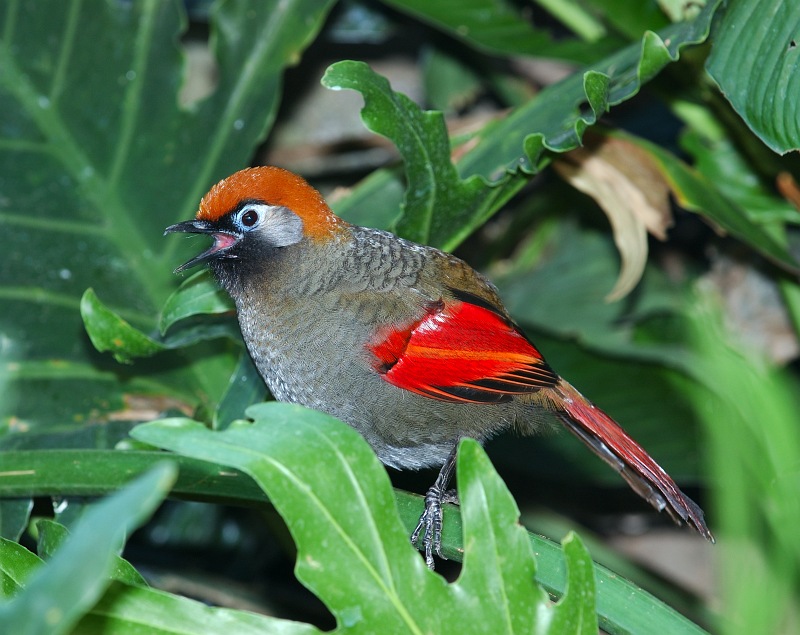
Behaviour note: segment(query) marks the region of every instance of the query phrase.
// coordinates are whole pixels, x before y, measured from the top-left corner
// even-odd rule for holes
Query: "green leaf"
[[[10,399],[0,399],[0,434],[70,426],[76,433],[87,422],[104,422],[110,412],[126,410],[129,394],[181,395],[185,400],[210,399],[216,386],[225,386],[239,354],[198,355],[192,364],[172,358],[169,363],[136,366],[136,374],[98,356],[81,333],[80,298],[91,286],[104,303],[133,327],[155,333],[158,310],[177,284],[172,270],[190,255],[191,241],[161,238],[165,226],[193,215],[201,197],[215,181],[246,165],[271,125],[279,104],[281,76],[319,31],[334,1],[306,0],[215,3],[210,14],[210,49],[216,63],[216,86],[208,98],[182,105],[181,91],[186,71],[180,42],[187,25],[182,3],[177,0],[138,0],[134,2],[5,3],[0,13],[0,110],[3,114],[0,148],[0,232],[15,239],[7,243],[0,272],[0,326]]]
[[[446,586],[441,578],[430,573],[413,549],[398,517],[387,474],[358,432],[328,416],[293,405],[272,402],[252,407],[247,413],[256,421],[251,425],[237,424],[218,434],[186,420],[171,420],[142,425],[134,431],[134,437],[193,457],[218,460],[249,473],[263,488],[286,521],[298,547],[296,576],[326,603],[343,629],[391,632],[441,631],[444,623],[472,632],[479,623],[481,631],[508,632],[508,615],[525,606],[514,619],[533,619],[538,600],[545,601],[540,591],[533,596],[532,574],[507,590],[508,598],[499,593],[493,603],[485,600],[500,592],[492,585],[500,579],[503,565],[513,572],[527,560],[528,574],[533,573],[531,553],[523,529],[511,521],[512,541],[505,535],[498,538],[496,547],[509,554],[507,559],[494,557],[486,564],[480,553],[482,540],[465,525],[465,575],[470,581],[461,589]],[[478,476],[466,476],[465,506],[490,505],[478,513],[485,517],[495,517],[506,534],[509,518],[516,519],[516,510],[507,493],[498,500],[481,495]],[[485,476],[495,489],[501,486],[496,476]]]
[[[10,601],[0,605],[0,621],[8,631],[20,635],[41,633],[51,635],[68,632],[77,621],[95,604],[109,584],[114,559],[126,536],[146,519],[163,499],[175,479],[176,471],[173,465],[165,462],[139,478],[117,494],[97,504],[82,517],[72,535],[57,552],[46,566],[38,567],[24,583],[24,589]]]
[[[192,324],[185,325],[162,340],[155,340],[131,325],[101,302],[92,289],[87,289],[81,301],[81,314],[88,334],[95,348],[101,352],[110,351],[119,363],[130,363],[136,358],[147,357],[170,350],[181,349],[206,340],[227,337],[241,344],[238,327],[227,322]],[[192,298],[187,298],[188,306],[175,306],[176,311],[183,311],[186,317],[194,312],[198,306]]]
[[[727,3],[714,27],[711,51],[706,64],[707,69],[735,110],[755,133],[774,151],[782,154],[800,148],[800,74],[796,71],[800,65],[800,3],[780,0],[760,0],[756,2],[741,0]]]
[[[0,538],[0,607],[4,606],[3,601],[11,598],[15,595],[24,587],[27,580],[39,566],[43,564],[42,560],[37,556],[18,543],[4,538]]]
[[[461,575],[454,586],[468,597],[478,597],[489,606],[502,607],[490,632],[527,633],[532,632],[537,623],[537,615],[547,603],[547,595],[535,582],[535,564],[527,533],[519,523],[519,510],[505,485],[494,470],[481,446],[473,439],[464,439],[459,446],[457,468],[459,497],[462,509],[464,544],[464,557]]]
[[[470,516],[470,526],[465,529],[464,542],[466,587],[448,585],[425,569],[422,559],[411,550],[407,532],[398,526],[385,472],[357,432],[329,417],[291,405],[272,402],[249,409],[254,425],[235,424],[223,432],[212,432],[188,420],[166,420],[136,427],[134,437],[190,456],[228,463],[251,474],[262,486],[288,524],[298,547],[297,576],[330,607],[342,627],[358,626],[369,631],[393,632],[393,626],[442,632],[442,623],[465,632],[486,632],[487,623],[493,632],[505,632],[510,617],[505,608],[527,596],[532,603],[540,593],[529,596],[530,576],[516,582],[515,588],[496,588],[533,565],[525,558],[531,552],[517,523],[516,508],[494,473],[486,474],[485,457],[474,443],[467,443],[466,458],[460,460],[459,484],[462,488],[463,513]],[[610,595],[604,600],[603,623],[608,632],[701,633],[700,629],[650,596],[606,570],[599,567],[600,591]],[[559,548],[533,536],[535,550],[549,563],[546,571],[540,573],[563,591],[567,575]],[[407,525],[413,527],[421,510],[421,498],[403,495],[398,499]],[[460,533],[455,510],[446,505],[444,534]],[[532,608],[526,604],[519,619],[524,620]],[[480,518],[492,519],[495,525],[485,528]],[[499,604],[485,601],[492,596]]]
[[[142,474],[164,459],[164,452],[149,451],[85,450],[62,450],[35,450],[7,451],[3,453],[3,470],[0,474],[0,497],[63,495],[61,496],[97,496],[111,493],[124,486],[132,474]],[[250,478],[240,472],[215,464],[184,457],[174,457],[180,469],[173,491],[178,495],[198,500],[215,501],[226,501],[232,504],[248,504],[267,502],[262,492]]]
[[[29,497],[9,500],[0,500],[0,537],[18,540],[27,526],[31,511],[33,507],[33,501]]]
[[[233,374],[214,414],[213,420],[214,428],[219,429],[227,427],[231,422],[244,416],[246,408],[253,404],[264,400],[268,391],[248,352],[243,349],[240,355],[239,362]]]
[[[373,71],[364,62],[344,61],[330,66],[322,79],[322,84],[333,90],[350,89],[360,91],[366,101],[361,117],[370,129],[392,140],[402,155],[408,181],[400,218],[395,227],[396,232],[413,241],[441,246],[450,250],[481,224],[515,191],[524,184],[523,180],[509,181],[502,187],[488,188],[478,176],[462,181],[450,159],[450,144],[442,113],[434,111],[423,111],[407,97],[392,90],[387,80]]]
[[[46,560],[51,559],[63,543],[68,539],[70,532],[63,524],[46,519],[41,519],[35,522],[38,535],[37,546],[38,555]],[[112,559],[113,568],[110,574],[112,579],[132,585],[143,586],[148,586],[145,580],[128,561],[115,555]]]
[[[184,280],[178,289],[168,297],[161,311],[159,327],[162,336],[174,324],[179,321],[195,315],[214,315],[232,313],[235,309],[229,296],[223,292],[211,275],[209,270],[205,269]]]
[[[521,15],[519,6],[505,0],[438,0],[432,3],[421,0],[383,0],[386,4],[426,22],[473,47],[490,54],[523,55],[587,62],[613,50],[620,45],[621,39],[610,37],[588,43],[576,38],[564,37],[563,33],[552,33],[544,28],[532,25],[529,17]]]
[[[82,295],[80,307],[81,315],[92,343],[98,351],[103,352],[110,351],[119,363],[130,363],[134,357],[146,357],[167,349],[162,344],[154,340],[135,328],[103,304],[91,288]]]
[[[684,47],[703,42],[707,37],[711,20],[720,0],[711,0],[695,19],[663,28],[656,33],[646,32],[639,43],[631,45],[600,61],[592,63],[589,68],[543,90],[529,103],[514,110],[509,116],[494,124],[484,127],[477,136],[477,145],[458,162],[459,173],[463,176],[479,174],[490,180],[502,179],[508,171],[522,170],[535,173],[548,161],[544,151],[564,152],[577,147],[586,128],[596,123],[609,106],[615,106],[636,95],[643,84],[651,79],[667,64],[678,59]]]
[[[387,474],[357,432],[326,415],[292,405],[273,402],[252,407],[247,414],[256,420],[252,425],[236,424],[216,434],[189,420],[168,420],[138,426],[133,432],[134,438],[189,456],[228,464],[249,474],[263,488],[288,525],[298,549],[296,576],[326,604],[342,627],[361,624],[387,632],[416,631],[423,615],[411,614],[408,593],[412,593],[420,608],[442,605],[444,586],[439,579],[428,573],[422,560],[415,554],[401,525],[392,516],[396,510]],[[439,623],[438,608],[427,617]]]
[[[679,204],[690,211],[700,213],[711,222],[741,241],[747,244],[778,265],[792,272],[800,272],[800,265],[787,248],[775,239],[764,227],[753,220],[736,198],[728,198],[717,187],[714,182],[698,171],[687,165],[662,147],[640,140],[640,145],[651,153],[652,157],[657,161]]]
[[[736,615],[736,624],[730,627],[731,633],[780,632],[793,618],[798,601],[797,579],[800,574],[800,551],[795,530],[800,520],[800,500],[797,495],[800,478],[800,393],[797,378],[766,362],[759,351],[752,351],[723,325],[724,319],[716,298],[707,294],[698,294],[690,304],[691,337],[700,361],[694,377],[681,383],[695,403],[707,433],[706,444],[709,455],[710,482],[716,491],[714,512],[718,526],[722,605],[721,615]]]
[[[598,631],[598,623],[595,608],[595,580],[593,563],[587,549],[576,534],[571,532],[562,541],[567,567],[568,576],[566,592],[557,604],[547,609],[549,616],[544,621],[548,627],[538,632],[556,635],[571,633],[578,635],[595,635]]]
[[[92,610],[77,624],[73,633],[77,635],[128,635],[132,633],[145,633],[149,635],[258,635],[270,634],[285,635],[308,635],[322,633],[317,629],[307,624],[273,618],[244,611],[212,607],[191,599],[148,588],[128,586],[115,581]]]
[[[163,452],[146,451],[74,450],[7,451],[3,457],[4,472],[0,474],[0,496],[72,494],[83,496],[102,495],[122,487],[131,474],[143,473],[164,458]],[[658,633],[662,632],[696,634],[704,632],[684,617],[640,588],[604,567],[596,565],[595,570],[598,582],[597,608],[604,630],[610,633]],[[172,455],[180,467],[178,479],[173,488],[173,495],[194,500],[224,502],[228,504],[251,506],[269,504],[266,495],[251,478],[236,470],[189,457]],[[539,535],[528,534],[531,547],[537,555],[536,579],[555,597],[563,596],[567,583],[567,575],[563,552],[557,544]],[[462,560],[463,552],[461,516],[457,508],[446,504],[443,534],[445,555],[453,559]],[[407,535],[415,528],[421,511],[422,498],[418,495],[396,490],[395,498]],[[0,573],[7,562],[10,566],[16,561],[0,557]],[[20,549],[37,563],[38,558],[24,549]],[[644,399],[649,406],[653,400],[646,394]],[[610,472],[604,464],[600,463],[604,473]],[[585,456],[585,449],[581,448],[581,456]],[[617,376],[616,368],[611,374]],[[524,460],[531,461],[528,454]]]
[[[800,224],[800,211],[785,199],[778,196],[775,191],[774,181],[760,173],[757,161],[748,161],[734,141],[723,134],[710,134],[709,126],[705,126],[701,129],[695,128],[681,134],[681,148],[692,156],[694,169],[709,183],[753,222],[761,226],[776,222]]]

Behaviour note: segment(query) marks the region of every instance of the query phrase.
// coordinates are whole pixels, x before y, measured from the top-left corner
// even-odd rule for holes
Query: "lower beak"
[[[170,226],[165,229],[164,234],[180,232],[186,233],[207,234],[214,238],[214,243],[210,248],[175,269],[173,273],[178,273],[214,258],[225,257],[236,258],[233,254],[228,255],[224,252],[239,241],[240,236],[230,232],[222,231],[207,221],[197,219],[182,222]]]

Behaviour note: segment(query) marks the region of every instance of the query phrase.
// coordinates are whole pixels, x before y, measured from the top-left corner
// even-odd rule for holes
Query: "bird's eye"
[[[240,220],[241,224],[245,227],[249,228],[255,226],[259,220],[259,216],[258,212],[251,208],[247,210],[241,215]]]

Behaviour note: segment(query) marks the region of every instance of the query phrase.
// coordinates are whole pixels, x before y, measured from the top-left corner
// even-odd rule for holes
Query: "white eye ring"
[[[261,223],[262,215],[256,207],[252,206],[249,206],[242,209],[237,215],[237,223],[243,230],[248,231],[253,229]]]

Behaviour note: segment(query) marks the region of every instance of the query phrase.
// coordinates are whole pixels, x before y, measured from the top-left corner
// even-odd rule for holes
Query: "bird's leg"
[[[416,547],[421,534],[425,552],[426,565],[432,570],[434,569],[433,552],[442,559],[446,559],[441,552],[441,536],[443,520],[442,504],[446,502],[451,503],[458,503],[456,491],[447,489],[452,477],[456,462],[458,442],[456,443],[447,458],[434,483],[426,493],[424,501],[424,511],[418,523],[411,536],[411,542]]]

